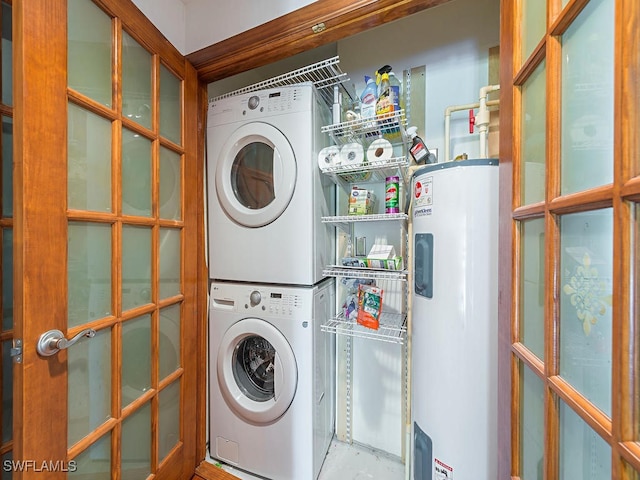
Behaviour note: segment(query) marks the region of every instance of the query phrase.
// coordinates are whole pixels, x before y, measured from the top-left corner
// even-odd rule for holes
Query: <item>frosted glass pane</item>
[[[560,416],[559,435],[560,439],[559,452],[559,479],[611,480],[611,447],[564,403],[560,400]]]
[[[542,360],[544,360],[544,263],[545,258],[544,251],[545,225],[543,218],[522,222],[522,241],[521,316],[521,328],[522,336],[521,340],[523,344]]]
[[[159,351],[159,377],[161,381],[180,367],[181,341],[180,324],[181,326],[180,304],[160,309],[160,328]]]
[[[123,102],[122,111],[123,115],[145,127],[150,128],[152,115],[151,86],[152,73],[151,66],[151,55],[128,34],[123,31],[122,40],[122,74]]]
[[[111,432],[109,432],[89,447],[74,459],[76,469],[68,473],[68,478],[73,478],[97,480],[111,480]]]
[[[159,394],[159,461],[162,461],[176,445],[180,439],[180,380],[177,380],[162,390]]]
[[[111,45],[112,41],[111,18],[107,15],[91,1],[83,0],[68,0],[68,86],[106,106],[111,107],[112,103],[111,67],[112,57]]]
[[[122,309],[126,310],[146,304],[151,302],[151,248],[152,234],[150,228],[129,226],[124,225],[122,229]]]
[[[68,205],[70,209],[89,210],[107,212],[111,212],[111,122],[95,114],[73,104],[69,102],[68,107]]]
[[[3,116],[2,119],[2,217],[13,217],[13,118]]]
[[[151,411],[150,404],[147,403],[123,421],[122,428],[121,469],[122,473],[121,480],[138,480],[147,478],[151,470]]]
[[[76,326],[111,315],[111,225],[94,223],[70,222],[68,228],[68,327]]]
[[[172,141],[177,144],[181,144],[181,81],[175,76],[163,65],[160,66],[160,103],[159,107],[160,119],[160,134],[164,137]]]
[[[151,178],[152,173],[151,152],[151,142],[146,138],[127,129],[122,129],[122,213],[128,215],[135,215],[149,217],[152,212],[152,201]]]
[[[613,258],[613,209],[595,211],[561,216],[560,224],[561,233],[560,280],[560,375],[607,415],[611,415],[611,375],[612,315],[611,311]]]
[[[521,163],[522,167],[521,203],[525,205],[543,201],[545,197],[545,185],[546,133],[546,64],[544,60],[535,70],[522,87],[522,128]]]
[[[12,98],[13,91],[12,87],[13,71],[12,44],[12,6],[2,1],[2,41],[1,45],[2,59],[2,103],[9,106],[13,105]]]
[[[13,362],[10,354],[10,350],[12,346],[12,341],[6,341],[1,343],[2,355],[2,406],[2,443],[8,442],[12,439],[13,417]]]
[[[180,275],[181,241],[180,237],[181,233],[181,229],[160,228],[160,299],[170,297],[181,293],[180,282]]]
[[[145,315],[122,323],[122,407],[126,406],[141,395],[151,387],[151,315]]]
[[[544,37],[546,32],[546,1],[536,0],[522,0],[521,36],[522,42],[522,62],[524,63]]]
[[[538,376],[521,362],[520,366],[521,378],[521,415],[520,420],[521,442],[520,446],[521,464],[520,478],[527,480],[530,479],[534,480],[543,478],[544,430],[544,385]]]
[[[3,306],[2,330],[11,330],[13,327],[13,230],[6,228],[2,230],[2,308]]]
[[[96,336],[90,339],[83,339],[68,349],[68,446],[73,445],[110,418],[111,404],[111,329],[107,328],[97,332]]]
[[[613,134],[614,26],[614,0],[591,0],[562,37],[562,81],[561,194],[568,194],[611,183],[613,178]]]
[[[160,185],[159,189],[160,203],[160,218],[181,220],[181,156],[172,151],[162,147],[160,149]]]

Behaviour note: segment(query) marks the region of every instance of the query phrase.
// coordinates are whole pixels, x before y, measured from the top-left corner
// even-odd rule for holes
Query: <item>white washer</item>
[[[322,266],[334,263],[334,236],[329,225],[321,223],[321,218],[335,213],[335,184],[320,173],[317,163],[318,152],[327,144],[326,136],[320,133],[321,125],[327,123],[328,108],[321,104],[312,84],[306,83],[249,93],[213,101],[209,104],[207,130],[208,219],[210,260],[209,271],[211,279],[279,284],[312,285],[322,280]]]
[[[252,474],[276,480],[315,480],[319,473],[334,432],[335,415],[334,382],[335,337],[320,331],[321,321],[332,317],[335,310],[334,281],[329,279],[313,287],[295,287],[215,282],[211,283],[209,333],[210,357],[210,455],[216,459]]]

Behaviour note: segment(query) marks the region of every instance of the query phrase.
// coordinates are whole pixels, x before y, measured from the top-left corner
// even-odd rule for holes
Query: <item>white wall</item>
[[[426,65],[426,100],[425,131],[418,132],[429,148],[436,147],[440,155],[444,150],[444,111],[447,106],[477,102],[479,89],[488,83],[488,48],[499,45],[500,0],[457,0],[354,36],[338,43],[338,50],[341,66],[356,83],[356,90],[359,94],[364,87],[364,75],[372,76],[376,69],[386,64],[390,64],[401,79],[402,70]],[[451,158],[466,152],[471,159],[479,154],[478,134],[469,135],[468,130],[468,111],[462,111],[452,115],[451,130]]]
[[[310,4],[317,0],[271,0],[266,8],[264,2],[257,0],[236,0],[232,2],[226,2],[207,0],[131,0],[182,55],[186,55],[221,41]]]

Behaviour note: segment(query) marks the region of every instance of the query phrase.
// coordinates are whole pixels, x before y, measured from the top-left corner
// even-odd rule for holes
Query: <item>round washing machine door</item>
[[[274,221],[284,212],[292,198],[296,181],[297,169],[295,156],[292,146],[282,132],[270,124],[259,122],[244,124],[234,132],[223,145],[216,165],[215,181],[218,198],[222,207],[230,218],[241,225],[253,228],[264,226]]]
[[[290,345],[282,333],[275,327],[266,321],[255,318],[246,318],[235,323],[226,332],[222,339],[217,358],[217,376],[221,393],[228,405],[242,418],[255,424],[266,424],[275,421],[285,413],[291,404],[296,393],[298,372],[295,357]]]

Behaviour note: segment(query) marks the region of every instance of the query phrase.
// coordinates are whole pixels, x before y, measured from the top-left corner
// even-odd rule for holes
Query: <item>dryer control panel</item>
[[[217,125],[233,123],[241,121],[255,120],[276,115],[310,111],[312,103],[309,98],[314,95],[313,84],[290,85],[247,93],[213,100],[209,103],[207,124],[208,128]]]

